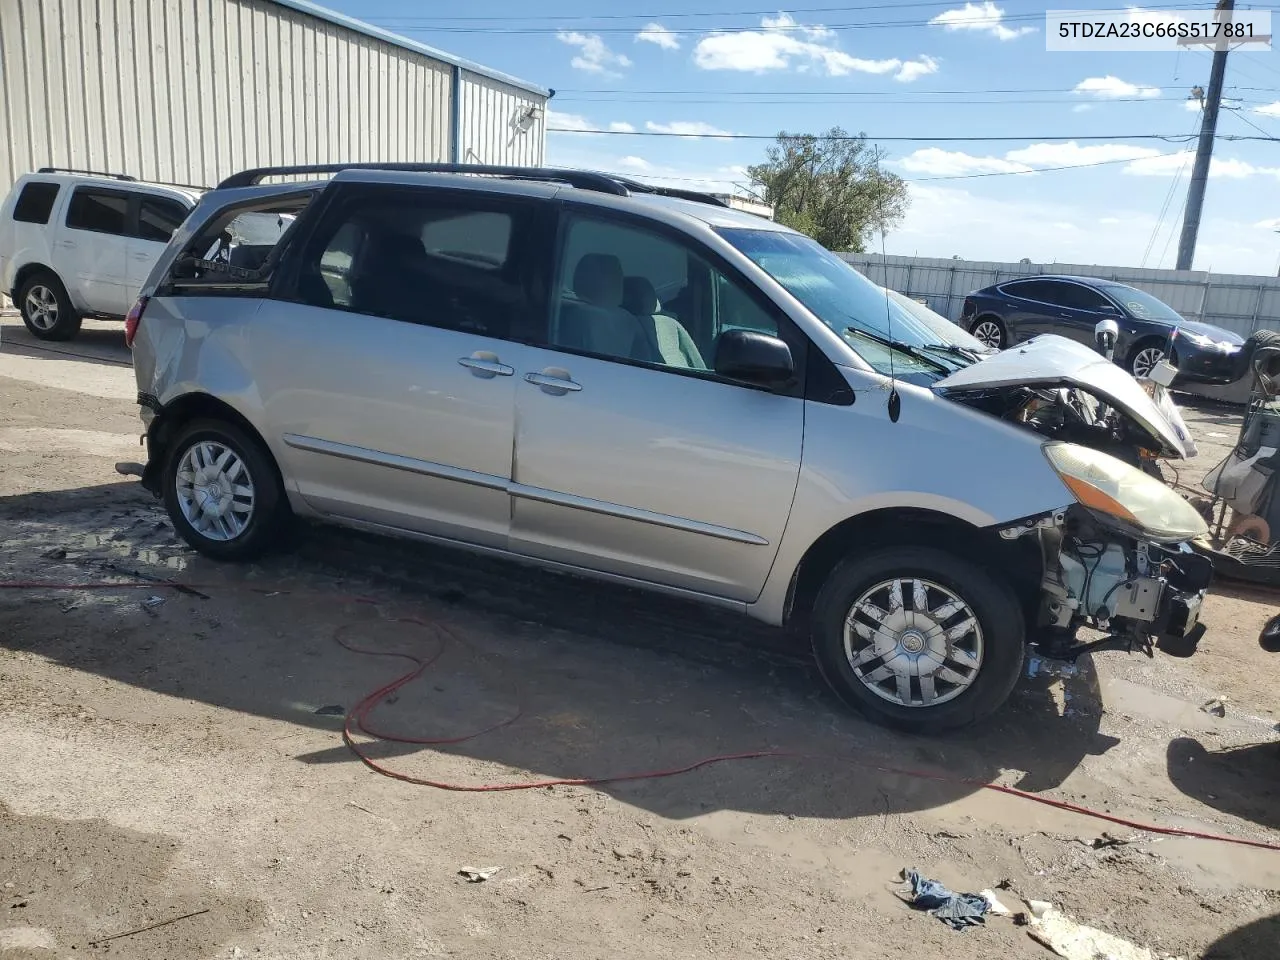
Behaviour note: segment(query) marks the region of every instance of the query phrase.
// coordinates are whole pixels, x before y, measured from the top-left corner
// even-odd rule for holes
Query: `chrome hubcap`
[[[905,707],[935,706],[953,699],[969,688],[980,673],[984,651],[983,632],[973,609],[953,592],[933,582],[920,579],[898,578],[882,582],[866,591],[854,602],[846,618],[843,637],[846,657],[857,678],[880,698]]]
[[[175,480],[178,503],[184,517],[197,532],[208,539],[223,542],[232,540],[241,535],[252,519],[255,501],[255,488],[247,466],[232,449],[216,441],[201,441],[188,448],[179,462]]]
[[[1154,368],[1164,357],[1163,350],[1153,347],[1148,347],[1138,352],[1134,359],[1132,373],[1137,377],[1147,377]]]
[[[975,338],[988,347],[998,348],[1002,347],[1003,335],[1002,330],[996,322],[988,320],[980,323],[972,331]]]
[[[49,330],[55,326],[58,318],[58,305],[56,296],[51,289],[42,285],[35,285],[30,288],[25,299],[25,315],[32,325],[41,330]]]

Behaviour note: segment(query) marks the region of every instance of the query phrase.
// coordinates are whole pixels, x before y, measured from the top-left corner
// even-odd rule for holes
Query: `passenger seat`
[[[623,307],[637,317],[648,341],[661,358],[661,362],[669,366],[704,370],[708,369],[694,341],[684,326],[675,318],[661,313],[661,304],[651,281],[642,276],[626,276],[623,281]]]
[[[573,299],[565,299],[560,309],[560,322],[557,340],[559,344],[602,355],[639,360],[651,360],[652,350],[647,346],[639,320],[621,306],[623,298],[623,272],[620,259],[612,254],[583,254],[575,268],[573,278]]]

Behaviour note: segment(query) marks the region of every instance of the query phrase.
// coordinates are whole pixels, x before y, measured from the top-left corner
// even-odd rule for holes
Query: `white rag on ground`
[[[1094,929],[1078,923],[1056,909],[1050,908],[1029,920],[1029,932],[1030,936],[1066,960],[1166,960],[1144,947],[1139,947],[1117,936]]]

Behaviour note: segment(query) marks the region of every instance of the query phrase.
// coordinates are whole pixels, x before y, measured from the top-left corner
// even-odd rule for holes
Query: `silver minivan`
[[[687,598],[777,624],[804,618],[821,671],[841,698],[882,722],[924,731],[960,726],[996,711],[1015,687],[1028,645],[1040,656],[1068,658],[1103,647],[1190,654],[1204,631],[1197,615],[1211,572],[1187,542],[1206,532],[1201,516],[1175,492],[1138,469],[1138,456],[1184,457],[1183,443],[1137,381],[1086,347],[1049,335],[988,358],[943,342],[890,296],[808,237],[704,196],[581,171],[432,165],[336,165],[244,171],[204,196],[162,256],[127,321],[149,454],[141,482],[165,502],[176,529],[200,553],[227,561],[251,559],[273,545],[289,517],[308,517],[480,551]],[[287,226],[271,243],[237,243],[242,219],[268,216]]]

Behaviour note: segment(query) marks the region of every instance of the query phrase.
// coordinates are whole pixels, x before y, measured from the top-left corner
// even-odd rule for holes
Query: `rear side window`
[[[528,211],[524,208],[496,198],[464,198],[403,191],[368,191],[337,208],[320,227],[300,259],[297,298],[308,304],[500,338],[512,337],[530,313],[521,279],[515,239]]]
[[[167,243],[176,229],[186,218],[188,211],[186,207],[177,201],[159,197],[142,196],[140,205],[137,236],[144,240]]]
[[[15,221],[39,224],[47,224],[59,190],[59,183],[31,181],[25,184],[15,203],[12,216]]]
[[[117,235],[125,235],[129,200],[128,194],[83,187],[77,187],[68,206],[66,226],[75,229]]]
[[[293,190],[217,210],[208,217],[176,258],[157,294],[193,293],[230,296],[264,296],[277,266],[290,240],[298,216],[316,195],[317,189]]]
[[[1056,285],[1049,281],[1032,280],[1016,281],[1004,284],[1001,289],[1005,294],[1016,297],[1049,304],[1055,303],[1055,289]]]

